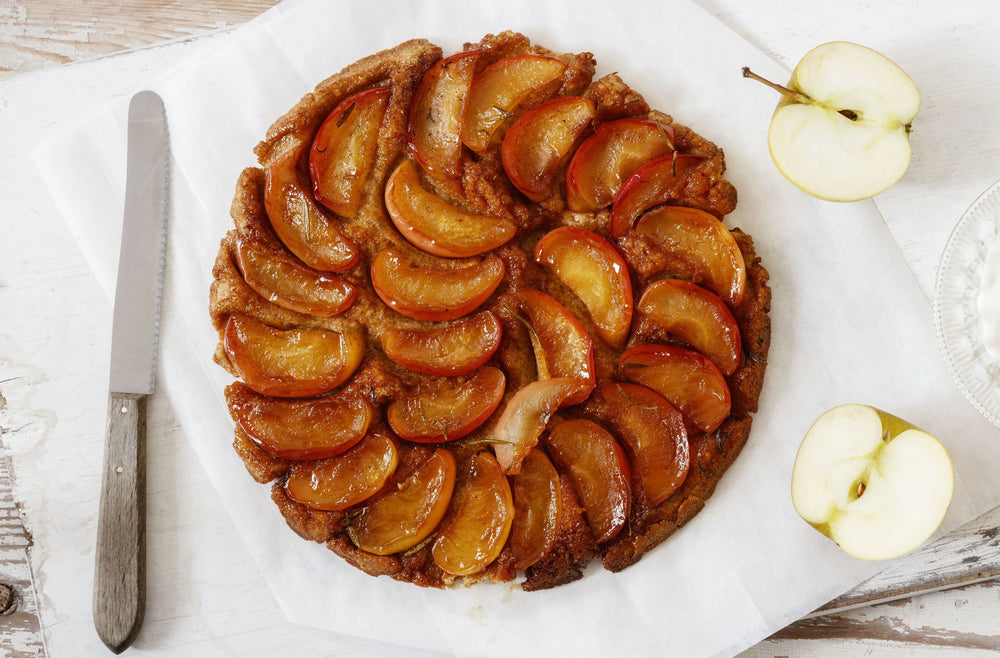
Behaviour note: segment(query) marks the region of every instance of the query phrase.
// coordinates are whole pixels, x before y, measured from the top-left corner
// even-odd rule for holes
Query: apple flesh
[[[558,474],[548,457],[539,448],[534,448],[525,456],[519,473],[511,478],[512,494],[515,514],[510,536],[510,546],[516,572],[528,568],[547,554],[554,546],[558,533],[561,509],[561,485]]]
[[[393,401],[386,409],[386,418],[393,431],[402,438],[412,441],[430,443],[449,441],[465,436],[483,424],[497,407],[504,393],[506,381],[503,371],[490,367],[484,367],[466,381],[445,378],[431,380],[415,393]]]
[[[801,517],[851,555],[865,560],[881,560],[900,556],[916,548],[930,538],[944,519],[953,495],[954,474],[950,458],[942,444],[933,436],[890,414],[866,405],[848,404],[833,408],[821,415],[807,432],[798,451],[793,469],[791,490],[793,506]]]
[[[335,457],[293,464],[284,485],[285,490],[290,498],[315,509],[334,511],[344,510],[366,500],[379,491],[396,469],[398,462],[398,450],[393,439],[383,434],[373,432],[348,451]]]
[[[474,372],[493,356],[501,343],[502,327],[496,316],[491,311],[483,311],[437,328],[425,330],[392,328],[387,329],[380,338],[383,350],[390,360],[411,370],[432,375],[462,375]]]
[[[706,159],[702,156],[675,152],[656,158],[639,167],[623,184],[614,199],[610,216],[609,227],[613,236],[618,238],[632,228],[640,215],[652,207],[668,203],[677,199],[686,184],[689,173]]]

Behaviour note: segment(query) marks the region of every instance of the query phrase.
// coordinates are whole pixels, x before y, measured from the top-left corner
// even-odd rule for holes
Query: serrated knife
[[[116,654],[126,649],[134,640],[142,624],[145,608],[145,466],[146,400],[154,388],[168,205],[169,147],[165,111],[161,98],[152,91],[141,91],[130,100],[128,118],[126,196],[113,316],[108,416],[106,428],[93,591],[93,611],[95,627],[102,641]]]

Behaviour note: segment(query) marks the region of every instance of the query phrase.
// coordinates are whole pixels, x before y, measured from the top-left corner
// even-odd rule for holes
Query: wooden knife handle
[[[95,627],[104,644],[117,654],[125,650],[136,637],[143,622],[145,603],[145,462],[146,395],[110,393],[99,512],[93,595],[93,611]]]

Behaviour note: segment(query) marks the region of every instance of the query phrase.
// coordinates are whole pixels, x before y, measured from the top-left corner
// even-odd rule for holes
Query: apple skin
[[[796,456],[791,483],[792,502],[798,514],[820,532],[829,537],[851,556],[866,560],[883,560],[900,556],[920,546],[938,529],[946,514],[953,496],[954,472],[947,451],[937,439],[896,416],[867,405],[845,404],[827,411],[818,418],[806,434]]]
[[[909,138],[910,126],[920,107],[920,95],[912,80],[896,65],[878,52],[857,44],[839,41],[823,44],[808,52],[795,68],[786,88],[805,97],[784,95],[773,115],[768,136],[770,154],[779,171],[794,184],[811,195],[830,201],[853,201],[871,197],[883,191],[900,179],[908,167],[911,156]]]

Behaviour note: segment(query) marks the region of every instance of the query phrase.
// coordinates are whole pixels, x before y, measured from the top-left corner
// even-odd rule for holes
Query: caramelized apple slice
[[[421,166],[430,175],[441,180],[456,179],[461,175],[461,159],[462,145],[460,139],[464,107],[480,53],[476,51],[465,51],[440,60],[427,72],[413,99],[410,112],[408,132],[410,150]]]
[[[497,558],[506,543],[514,516],[514,508],[510,486],[494,456],[487,452],[479,452],[471,460],[469,474],[462,487],[460,502],[455,516],[434,541],[432,548],[432,555],[435,562],[444,572],[458,576],[467,576],[480,572]]]
[[[473,79],[465,107],[461,135],[462,142],[474,152],[481,153],[487,149],[520,108],[526,99],[555,90],[567,65],[555,58],[534,54],[520,54],[501,59],[489,66]]]
[[[691,154],[680,154],[675,151],[668,155],[653,159],[639,167],[624,183],[614,199],[610,217],[610,232],[615,237],[619,237],[632,228],[640,215],[647,210],[657,205],[665,204],[678,198],[687,181],[688,174],[697,166],[705,161],[705,157]]]
[[[336,219],[328,218],[315,200],[307,176],[300,171],[299,166],[304,145],[290,150],[276,158],[267,168],[265,178],[264,207],[272,227],[279,238],[292,253],[310,267],[322,271],[345,271],[355,266],[360,258],[360,253],[354,244],[341,233],[335,225]]]
[[[431,254],[455,258],[475,256],[500,246],[515,236],[516,226],[510,221],[502,218],[470,212],[446,201],[436,194],[425,189],[421,184],[418,168],[409,160],[403,159],[389,178],[385,188],[385,200],[386,208],[395,226],[411,244]]]
[[[246,385],[236,383],[225,391],[232,417],[252,441],[272,455],[282,459],[299,460],[318,459],[335,456],[346,451],[359,442],[366,434],[373,416],[373,407],[363,396],[340,393],[324,397],[305,400],[279,399],[257,393]]]
[[[383,434],[372,433],[347,452],[331,458],[307,462],[298,462],[291,467],[284,488],[290,498],[312,508],[328,511],[344,510],[366,500],[378,492],[396,469],[398,462],[398,451],[393,439]]]
[[[628,518],[631,499],[631,476],[629,463],[624,451],[612,435],[600,426],[590,420],[579,419],[561,422],[553,428],[546,439],[546,446],[554,462],[566,471],[582,503],[587,521],[595,540],[599,543],[612,539],[624,526]]]
[[[382,350],[394,362],[416,372],[435,375],[462,375],[472,373],[486,363],[499,347],[502,329],[497,317],[491,311],[483,311],[444,326],[428,330],[415,330],[392,328],[386,330],[381,337]]]
[[[443,518],[449,506],[455,483],[456,467],[454,456],[447,449],[439,448],[415,471],[405,480],[392,487],[385,488],[367,501],[347,525],[349,537],[362,550],[379,555],[393,554],[413,548],[428,538]]]
[[[389,87],[378,87],[357,93],[341,102],[327,117],[320,127],[312,143],[309,156],[309,168],[316,199],[327,208],[341,216],[352,218],[356,216],[362,200],[362,193],[373,163],[378,145],[379,130],[391,93]]]
[[[624,182],[642,164],[654,158],[674,152],[674,132],[672,127],[648,120],[633,118],[626,118],[606,122],[600,125],[594,133],[583,142],[572,157],[566,173],[566,192],[569,209],[576,212],[593,211],[610,205]]]
[[[582,300],[590,313],[597,335],[612,347],[621,348],[627,339],[633,311],[633,298],[629,269],[622,257],[612,245],[593,232],[577,227],[563,226],[550,231],[536,245],[534,256],[536,261],[551,268],[560,280]]]
[[[596,376],[595,372],[592,341],[589,335],[572,314],[559,302],[548,294],[532,289],[523,289],[513,294],[517,302],[515,311],[523,313],[530,330],[540,379],[568,377],[580,380],[581,388],[563,402],[563,406],[577,404],[585,399],[593,388]]]
[[[608,383],[599,387],[588,401],[587,411],[611,429],[632,455],[632,467],[641,490],[649,504],[658,505],[680,487],[686,478],[690,464],[689,443],[683,418],[680,412],[660,395],[645,387],[627,383]]]
[[[356,287],[339,277],[318,272],[304,266],[286,253],[269,250],[241,237],[237,241],[236,256],[237,264],[247,284],[264,299],[288,309],[321,317],[332,317],[341,313],[351,306],[356,296]]]
[[[354,373],[365,353],[365,341],[358,333],[300,329],[280,330],[249,316],[233,315],[227,321],[224,333],[224,349],[230,361],[246,384],[258,393],[278,397],[306,397],[327,392],[338,386]]]
[[[741,355],[741,339],[738,325],[725,303],[715,294],[690,282],[673,279],[663,279],[650,284],[642,294],[637,306],[638,311],[643,314],[669,333],[681,338],[695,349],[704,354],[727,376],[733,373],[739,364]]]
[[[731,407],[731,397],[725,378],[716,366],[705,356],[692,350],[655,344],[641,344],[626,350],[620,357],[621,372],[629,379],[645,386],[658,393],[675,406],[701,430],[707,433],[715,431],[729,414]]]
[[[463,437],[484,423],[498,406],[505,389],[505,376],[501,370],[491,367],[483,367],[467,381],[459,381],[449,378],[434,380],[426,384],[414,394],[394,401],[387,407],[386,414],[389,425],[402,438],[419,442],[443,442]]]
[[[675,273],[705,285],[735,307],[742,302],[746,285],[746,268],[742,253],[731,233],[718,219],[706,212],[692,208],[673,206],[665,206],[649,211],[640,218],[635,230],[657,246],[667,259],[667,267]]]
[[[505,473],[515,475],[521,471],[523,461],[530,450],[534,447],[552,415],[570,397],[578,394],[587,384],[578,379],[563,377],[556,377],[530,383],[519,390],[511,397],[497,422],[493,435],[494,452],[500,465]]]
[[[381,250],[376,256],[371,267],[371,280],[376,293],[389,307],[406,316],[420,320],[441,321],[456,319],[472,312],[488,298],[502,281],[506,271],[503,261],[495,254],[473,264],[455,268],[428,268],[416,267],[406,263],[397,249],[391,247]]]
[[[582,133],[590,125],[595,113],[595,106],[591,100],[577,96],[562,96],[548,101],[528,110],[511,126],[503,140],[501,150],[503,166],[512,183],[533,202],[540,202],[552,196],[557,175],[564,161]]]
[[[519,473],[512,478],[511,486],[515,513],[510,538],[510,544],[515,571],[525,570],[547,554],[555,544],[559,527],[561,504],[561,486],[557,471],[541,450],[534,448],[525,456]]]

